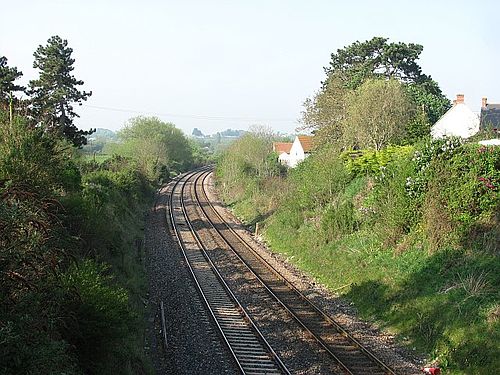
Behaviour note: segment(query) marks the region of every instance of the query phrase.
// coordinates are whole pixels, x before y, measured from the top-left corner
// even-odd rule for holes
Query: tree
[[[423,74],[421,68],[417,61],[423,50],[423,45],[411,43],[389,43],[387,38],[375,37],[370,40],[362,42],[357,41],[350,45],[338,50],[336,54],[332,54],[330,66],[325,68],[327,77],[340,76],[348,88],[356,89],[368,78],[382,78],[389,79],[394,78],[407,85],[412,98],[418,106],[423,105],[431,124],[437,121],[450,107],[450,102],[443,94],[437,83],[430,76]]]
[[[123,143],[119,146],[118,152],[127,156],[136,157],[143,173],[152,179],[162,178],[160,177],[168,178],[167,171],[171,171],[180,172],[189,169],[193,163],[193,159],[192,150],[188,140],[184,135],[181,130],[177,129],[173,124],[164,122],[155,117],[137,117],[129,120],[125,127],[117,134]]]
[[[424,112],[427,117],[430,131],[430,125],[438,121],[441,116],[451,107],[450,101],[443,94],[437,83],[434,80],[430,79],[419,84],[410,84],[405,86],[406,89],[413,102]]]
[[[197,137],[204,137],[204,135],[199,129],[195,127],[192,132],[192,136]]]
[[[333,74],[342,74],[346,82],[347,86],[354,89],[358,87],[368,78],[395,78],[405,83],[418,83],[426,81],[429,77],[423,74],[420,67],[416,61],[423,49],[422,45],[410,43],[388,43],[388,38],[379,37],[375,37],[370,40],[362,42],[357,41],[331,54],[330,66],[325,68],[325,72],[329,78]]]
[[[304,127],[318,134],[318,144],[331,143],[341,138],[343,129],[342,123],[346,116],[347,99],[352,97],[351,93],[370,79],[394,79],[402,83],[414,105],[422,109],[413,123],[412,141],[429,134],[430,126],[442,116],[450,106],[450,102],[442,93],[438,85],[430,76],[423,74],[420,66],[417,61],[423,49],[422,45],[410,43],[389,43],[387,38],[377,37],[363,42],[358,41],[337,51],[331,55],[330,65],[324,69],[327,77],[318,93],[311,99],[307,99],[304,104],[305,110],[302,117]]]
[[[41,71],[38,79],[29,82],[29,92],[32,97],[32,110],[34,119],[48,130],[53,132],[69,140],[76,146],[87,144],[85,136],[91,134],[93,130],[87,131],[79,130],[73,123],[73,119],[80,116],[74,111],[73,104],[77,102],[80,106],[93,93],[78,90],[78,86],[85,84],[82,80],[77,80],[72,73],[75,60],[71,57],[73,50],[68,47],[68,42],[55,35],[47,40],[47,46],[39,46],[34,54],[35,60],[33,66]]]
[[[4,56],[0,56],[0,103],[5,104],[9,102],[12,94],[16,92],[24,92],[25,88],[22,86],[15,84],[15,81],[23,75],[23,72],[18,71],[16,67],[9,67],[7,64],[8,59]]]
[[[363,148],[372,147],[379,150],[388,145],[401,142],[406,134],[406,126],[413,116],[414,108],[401,83],[394,79],[385,80],[381,79],[368,79],[352,95],[349,101],[348,114],[344,127],[343,138],[349,147],[356,146]]]
[[[299,129],[308,131],[315,134],[318,144],[330,144],[334,143],[342,137],[342,126],[347,114],[347,98],[352,90],[347,88],[344,84],[344,81],[336,75],[329,78],[327,82],[320,91],[316,93],[312,99],[308,98],[304,103],[305,110],[302,113],[302,120],[303,126]]]
[[[231,200],[239,197],[240,198],[251,191],[259,188],[260,183],[269,178],[278,178],[282,169],[277,159],[277,155],[272,152],[272,143],[275,139],[276,135],[269,127],[263,126],[254,126],[247,132],[229,145],[227,149],[223,152],[218,161],[217,171],[218,179],[223,195]]]

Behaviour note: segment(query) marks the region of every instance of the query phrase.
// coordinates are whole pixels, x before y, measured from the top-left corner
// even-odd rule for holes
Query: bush
[[[248,133],[232,143],[220,157],[217,163],[216,174],[218,187],[225,202],[233,206],[236,213],[242,217],[248,224],[253,225],[257,222],[262,220],[277,207],[280,197],[280,190],[285,188],[282,177],[284,173],[284,167],[279,164],[277,155],[272,152],[270,135],[262,133]]]
[[[17,118],[10,124],[0,111],[0,299],[2,303],[0,309],[0,372],[8,374],[29,373],[52,373],[69,374],[92,373],[134,373],[148,371],[147,363],[142,356],[142,332],[137,319],[143,308],[138,302],[139,296],[144,290],[144,274],[135,240],[141,237],[142,213],[152,197],[152,186],[137,169],[135,163],[123,158],[114,158],[100,166],[95,163],[82,163],[75,157],[74,150],[36,127],[29,127],[25,119]],[[88,258],[108,261],[109,266],[102,266]]]
[[[390,146],[379,151],[373,150],[346,151],[341,154],[341,158],[345,161],[348,171],[354,176],[378,176],[382,174],[384,170],[390,162],[410,154],[413,149],[411,146]]]
[[[40,283],[38,289],[25,291],[17,300],[15,305],[2,305],[0,312],[1,321],[0,332],[0,373],[7,375],[28,374],[82,374],[78,361],[67,341],[61,335],[61,328],[65,323],[64,319],[67,315],[61,309],[60,301],[64,300],[64,296],[54,279],[47,278]]]
[[[117,373],[125,373],[130,370],[131,362],[137,358],[130,358],[130,343],[133,339],[133,332],[138,324],[138,315],[131,309],[128,299],[128,293],[122,288],[115,286],[112,278],[109,274],[109,266],[98,264],[90,260],[86,260],[77,264],[72,265],[62,277],[62,284],[66,292],[74,298],[66,298],[65,307],[71,314],[71,318],[65,331],[65,336],[69,343],[74,346],[80,365],[86,373],[112,374]]]

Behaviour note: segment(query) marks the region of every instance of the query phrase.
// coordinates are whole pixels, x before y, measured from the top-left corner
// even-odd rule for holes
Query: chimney
[[[454,103],[457,104],[463,104],[464,102],[464,94],[457,94],[456,97],[456,99]]]
[[[482,98],[482,103],[481,108],[486,109],[487,105],[487,98],[485,97]]]

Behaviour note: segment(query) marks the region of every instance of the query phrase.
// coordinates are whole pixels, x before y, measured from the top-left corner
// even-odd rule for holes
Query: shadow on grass
[[[492,374],[499,368],[500,350],[498,346],[500,332],[498,320],[492,324],[488,323],[484,312],[487,308],[499,302],[499,293],[500,277],[498,271],[500,265],[498,257],[484,252],[469,254],[457,251],[442,251],[429,257],[420,269],[399,282],[387,284],[380,281],[367,281],[353,286],[346,296],[354,302],[362,315],[384,321],[389,326],[396,328],[402,336],[408,337],[411,345],[425,351],[430,358],[440,355],[440,359],[443,365],[452,369],[459,369],[469,374]]]

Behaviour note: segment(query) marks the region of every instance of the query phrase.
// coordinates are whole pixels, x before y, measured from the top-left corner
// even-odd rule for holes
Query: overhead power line
[[[186,118],[202,120],[223,121],[244,121],[248,122],[250,121],[257,122],[261,121],[262,122],[268,121],[277,122],[296,122],[296,119],[288,118],[258,118],[236,117],[215,116],[211,116],[192,114],[159,113],[148,111],[142,111],[131,109],[116,108],[83,104],[82,106],[90,108],[108,111],[121,112],[128,113],[145,114],[159,116],[171,117]]]

